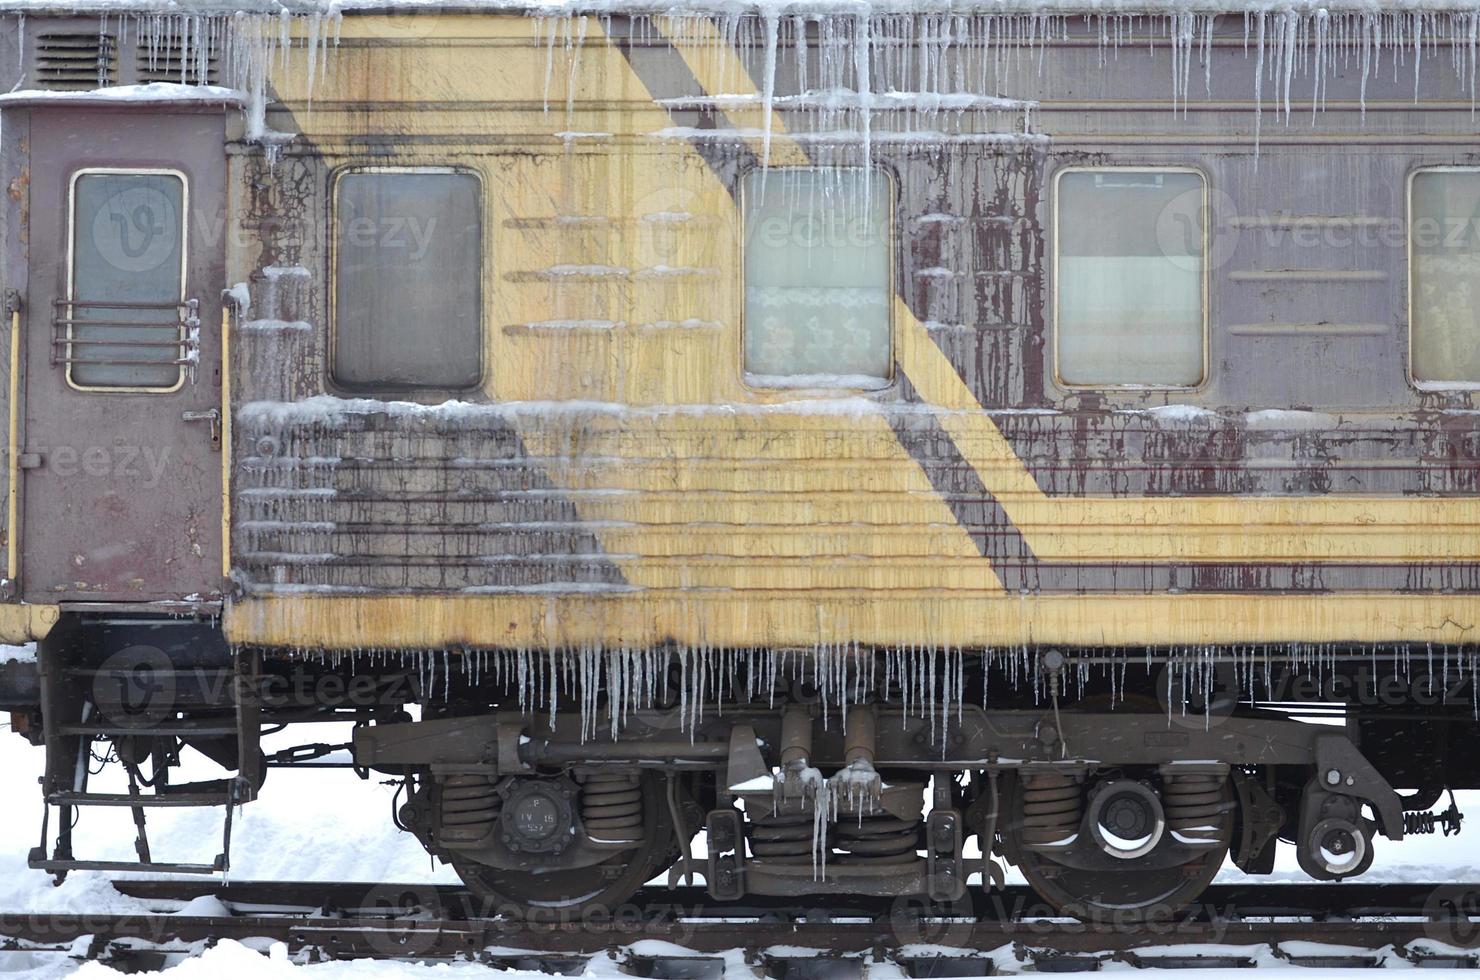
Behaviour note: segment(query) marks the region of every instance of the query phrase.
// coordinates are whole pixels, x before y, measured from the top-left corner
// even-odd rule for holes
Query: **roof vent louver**
[[[154,44],[141,40],[137,48],[136,61],[137,78],[141,82],[167,82],[196,85],[215,85],[219,78],[219,53],[215,48],[197,43],[191,44],[185,38],[177,36],[160,40]]]
[[[44,33],[39,36],[36,47],[37,87],[54,90],[87,90],[117,84],[117,48],[113,36],[94,31]]]

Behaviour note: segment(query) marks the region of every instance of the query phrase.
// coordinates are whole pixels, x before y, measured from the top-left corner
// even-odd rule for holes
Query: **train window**
[[[84,170],[73,176],[70,200],[70,252],[68,295],[61,318],[65,331],[62,343],[69,382],[78,388],[170,391],[180,386],[186,351],[182,308],[186,246],[186,182],[179,172],[146,170]]]
[[[1075,168],[1059,172],[1055,197],[1055,350],[1057,379],[1069,387],[1192,387],[1203,381],[1205,358],[1205,180],[1199,172],[1182,169]]]
[[[481,186],[476,174],[442,168],[373,168],[340,172],[335,182],[333,333],[332,373],[336,382],[349,388],[418,388],[457,389],[475,386],[482,377],[481,285],[482,263]]]
[[[1419,385],[1437,387],[1480,387],[1480,239],[1480,169],[1440,168],[1415,172],[1410,184],[1410,353],[1412,379]]]
[[[892,373],[890,220],[892,212],[892,186],[885,175],[874,170],[796,168],[747,173],[742,190],[745,219],[745,302],[744,367],[746,382],[752,386],[780,388],[813,387],[877,388],[887,386]]]

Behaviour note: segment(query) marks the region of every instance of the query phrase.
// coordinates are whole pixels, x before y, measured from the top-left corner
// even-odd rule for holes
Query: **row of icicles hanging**
[[[561,710],[578,710],[580,739],[617,738],[635,712],[665,708],[678,710],[681,730],[693,738],[704,719],[739,703],[776,707],[801,689],[817,703],[819,724],[845,731],[848,706],[881,702],[898,705],[903,717],[928,720],[930,743],[945,746],[944,733],[964,719],[968,678],[981,677],[980,707],[991,707],[994,675],[1016,697],[1026,688],[1035,706],[1051,701],[1039,649],[1030,646],[969,652],[954,646],[917,645],[878,649],[842,644],[783,650],[709,647],[639,648],[590,644],[576,648],[412,652],[388,651],[299,651],[299,657],[340,669],[380,665],[405,670],[416,678],[418,700],[428,704],[452,699],[455,680],[474,688],[487,684],[553,730]],[[1128,672],[1134,667],[1163,687],[1157,692],[1169,717],[1203,717],[1270,696],[1280,680],[1298,676],[1325,692],[1332,678],[1349,675],[1355,664],[1375,687],[1389,677],[1412,687],[1418,679],[1438,680],[1445,704],[1468,700],[1473,717],[1480,719],[1480,648],[1427,645],[1372,646],[1303,643],[1181,647],[1137,653],[1085,650],[1069,658],[1055,688],[1063,697],[1082,700],[1104,690],[1112,708],[1126,699]]]

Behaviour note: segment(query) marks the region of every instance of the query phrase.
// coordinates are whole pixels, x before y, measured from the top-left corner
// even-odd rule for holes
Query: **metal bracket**
[[[711,896],[717,900],[731,900],[740,898],[745,892],[744,869],[744,854],[745,844],[741,814],[733,809],[717,809],[709,812],[706,821],[708,844],[706,879]]]
[[[4,311],[6,315],[12,315],[20,312],[23,308],[21,296],[18,290],[14,288],[6,288],[4,291]]]
[[[927,881],[930,898],[937,901],[953,901],[962,897],[965,891],[964,877],[961,873],[960,857],[962,849],[961,815],[957,811],[936,809],[931,812],[926,822]]]
[[[1340,734],[1319,735],[1315,740],[1314,751],[1318,784],[1326,791],[1356,797],[1370,803],[1377,816],[1379,826],[1384,836],[1394,841],[1403,839],[1402,799],[1349,739]]]
[[[182,411],[182,420],[188,422],[206,421],[210,426],[210,444],[213,451],[220,451],[222,443],[222,414],[220,409],[216,408],[202,411]]]
[[[733,789],[755,779],[771,776],[771,770],[761,754],[755,729],[748,725],[737,725],[731,728],[725,780],[725,786]]]
[[[522,724],[505,720],[497,720],[495,724],[495,744],[497,772],[502,776],[520,772],[530,771],[533,767],[526,763],[520,758],[519,751],[520,740],[525,733]]]
[[[1232,780],[1239,801],[1240,831],[1232,844],[1232,858],[1235,865],[1247,874],[1270,874],[1273,870],[1276,851],[1275,844],[1278,832],[1284,822],[1284,811],[1263,786],[1240,770],[1233,769]]]

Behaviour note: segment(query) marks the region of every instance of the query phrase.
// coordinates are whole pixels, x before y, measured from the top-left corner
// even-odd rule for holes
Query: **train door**
[[[30,133],[29,283],[23,301],[24,415],[18,463],[22,484],[20,587],[26,600],[136,602],[217,598],[223,589],[222,290],[224,247],[225,146],[223,112],[122,104],[115,108],[56,105],[32,109]]]

